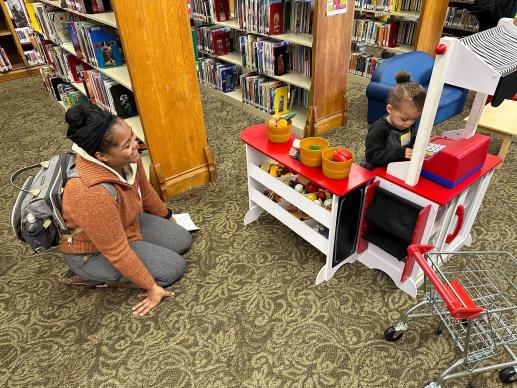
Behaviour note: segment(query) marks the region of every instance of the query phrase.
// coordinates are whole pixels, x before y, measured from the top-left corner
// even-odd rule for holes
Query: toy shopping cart
[[[449,253],[429,252],[433,246],[411,245],[408,249],[408,255],[401,280],[405,281],[412,274],[415,260],[425,274],[423,300],[403,313],[398,323],[386,329],[383,337],[390,342],[398,341],[407,330],[407,320],[420,317],[438,316],[440,320],[437,335],[446,327],[462,355],[433,382],[427,385],[428,388],[439,388],[444,381],[455,378],[478,374],[500,368],[499,377],[503,383],[517,382],[517,358],[511,347],[517,345],[517,262],[511,254],[503,252],[465,252]],[[485,360],[497,358],[498,364],[493,360],[490,366]],[[510,359],[501,360],[505,351]]]

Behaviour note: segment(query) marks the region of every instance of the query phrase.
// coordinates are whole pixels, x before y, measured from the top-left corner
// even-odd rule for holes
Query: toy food
[[[287,120],[284,119],[280,119],[277,123],[276,121],[276,126],[280,128],[283,128],[288,126],[288,124]]]
[[[307,196],[307,198],[313,201],[317,200],[317,197],[315,193],[309,193],[305,195]]]
[[[323,207],[330,208],[332,204],[332,199],[328,199],[326,200],[325,200],[323,204],[325,206]]]
[[[282,118],[277,114],[273,114],[275,115],[272,115],[271,119],[275,121],[275,123],[279,121]]]
[[[333,156],[332,159],[333,161],[338,162],[343,162],[347,160],[345,156],[343,154],[336,151]]]
[[[312,150],[319,150],[322,148],[318,145],[314,144],[310,146],[309,149]]]
[[[277,122],[272,118],[268,120],[267,123],[269,125],[273,127],[275,127],[277,124]]]
[[[336,150],[336,153],[338,153],[344,156],[345,158],[345,160],[349,160],[353,158],[353,154],[348,150],[344,148],[339,148],[341,149]]]
[[[303,191],[304,187],[302,184],[296,184],[295,189],[296,191],[301,193]]]
[[[275,177],[279,176],[278,175],[279,166],[277,165],[272,165],[269,170],[270,175],[271,175]]]
[[[305,186],[305,189],[307,193],[314,193],[318,191],[319,189],[317,185],[316,184],[312,182],[308,182]]]
[[[323,201],[327,200],[326,199],[326,195],[325,192],[320,190],[316,193],[318,198]]]

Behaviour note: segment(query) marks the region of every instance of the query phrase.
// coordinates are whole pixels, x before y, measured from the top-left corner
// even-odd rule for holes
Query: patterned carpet
[[[243,218],[248,206],[244,149],[238,135],[243,128],[260,120],[209,96],[203,96],[208,136],[218,163],[218,180],[170,201],[177,212],[189,212],[201,229],[195,236],[193,247],[186,256],[188,270],[184,278],[172,287],[177,296],[162,303],[151,316],[139,320],[131,314],[131,306],[136,303],[138,291],[97,290],[70,288],[59,281],[66,268],[60,254],[52,253],[36,256],[14,239],[9,222],[10,210],[17,192],[8,184],[9,172],[20,166],[40,161],[68,148],[62,108],[48,96],[37,77],[0,84],[0,126],[2,135],[0,169],[0,233],[3,245],[0,264],[0,386],[15,387],[417,387],[431,381],[452,363],[457,354],[449,335],[435,336],[436,320],[428,319],[411,322],[409,331],[395,344],[384,342],[382,333],[414,300],[395,288],[388,276],[358,264],[346,265],[330,282],[316,287],[313,282],[324,261],[323,255],[270,216],[263,216],[248,226],[243,226]],[[503,168],[496,171],[473,230],[473,248],[517,252],[515,198],[517,194],[516,168],[517,148],[513,145]],[[328,137],[332,144],[349,146],[360,159],[364,152],[366,101],[363,86],[351,83],[350,88],[350,119],[347,125]],[[486,387],[500,387],[496,372],[486,374]],[[463,117],[457,117],[440,126],[439,130],[457,128]],[[462,378],[447,386],[464,386],[471,380]],[[494,139],[492,152],[497,151],[499,142]]]

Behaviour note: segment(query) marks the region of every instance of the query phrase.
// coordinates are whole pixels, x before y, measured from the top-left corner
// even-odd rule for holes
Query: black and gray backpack
[[[11,177],[11,184],[18,189],[19,193],[12,211],[11,221],[14,232],[17,238],[31,247],[37,254],[59,245],[60,237],[64,236],[70,239],[82,229],[68,229],[61,215],[61,202],[63,190],[67,180],[79,176],[75,168],[75,153],[68,152],[54,156],[50,160],[22,168],[13,173]],[[20,188],[13,182],[20,173],[36,168],[40,168],[36,175],[29,176]],[[115,188],[109,183],[100,184],[107,189],[115,199],[117,195]]]

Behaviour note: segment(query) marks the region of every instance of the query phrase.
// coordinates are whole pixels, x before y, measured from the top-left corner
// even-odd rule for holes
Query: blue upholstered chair
[[[371,124],[381,117],[386,114],[386,106],[389,94],[391,90],[396,83],[395,74],[403,69],[411,74],[411,80],[419,83],[427,90],[433,67],[434,60],[429,54],[418,51],[413,51],[386,59],[377,67],[366,90],[366,94],[368,98],[368,123]],[[463,111],[464,104],[468,90],[449,85],[445,85],[443,90],[434,123],[435,125]]]

